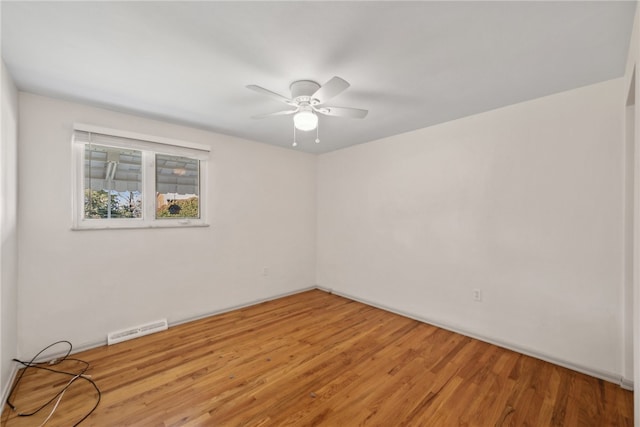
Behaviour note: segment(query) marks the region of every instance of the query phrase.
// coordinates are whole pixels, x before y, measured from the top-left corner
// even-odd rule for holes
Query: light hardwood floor
[[[97,348],[74,355],[91,363],[90,373],[102,391],[102,402],[82,426],[359,426],[632,426],[632,394],[616,385],[448,331],[320,291],[315,290],[177,326],[160,333],[108,347]],[[69,380],[50,373],[33,372],[26,375],[14,398],[18,411],[26,412],[50,397]],[[67,392],[47,426],[71,426],[94,405],[96,393],[87,382],[76,382]],[[24,419],[6,406],[1,420],[4,426],[37,426],[50,412]]]

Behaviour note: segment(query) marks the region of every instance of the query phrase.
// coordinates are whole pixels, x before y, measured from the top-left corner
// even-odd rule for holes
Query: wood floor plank
[[[96,426],[366,426],[632,426],[633,414],[633,395],[619,386],[473,339],[324,292],[314,290],[175,326],[166,331],[107,347],[94,348],[74,356],[92,363],[89,373],[103,392],[99,408],[81,425]],[[69,381],[69,376],[28,370],[13,399],[19,411],[29,412],[48,400]],[[78,381],[69,388],[47,426],[71,426],[95,404],[96,394],[87,381]],[[1,426],[12,427],[40,425],[54,406],[50,405],[33,417],[22,417],[7,407],[3,413]],[[79,368],[70,360],[62,364],[70,371]]]

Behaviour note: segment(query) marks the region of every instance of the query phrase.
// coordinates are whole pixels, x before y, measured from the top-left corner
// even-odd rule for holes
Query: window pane
[[[106,147],[92,144],[85,146],[84,165],[84,219],[142,218],[142,157],[140,151]]]
[[[156,218],[200,218],[199,199],[199,160],[185,157],[156,154]]]

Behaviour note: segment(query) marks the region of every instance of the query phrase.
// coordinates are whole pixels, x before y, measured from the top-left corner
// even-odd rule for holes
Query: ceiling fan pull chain
[[[296,135],[296,128],[294,123],[293,130],[293,141],[292,146],[295,147],[297,146]]]
[[[320,142],[319,137],[319,121],[318,124],[316,128],[316,136],[315,143],[318,144]]]

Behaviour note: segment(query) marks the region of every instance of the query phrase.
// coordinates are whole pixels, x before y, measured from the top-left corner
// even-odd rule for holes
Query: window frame
[[[206,203],[209,155],[211,150],[209,146],[195,143],[113,129],[77,123],[73,127],[71,140],[72,146],[72,230],[128,229],[139,228],[159,228],[208,227]],[[110,142],[96,141],[94,145],[140,151],[142,156],[141,172],[142,176],[142,218],[111,218],[89,219],[84,217],[85,147],[91,143],[78,136],[79,132],[104,137]],[[175,155],[197,159],[199,163],[198,204],[200,218],[156,218],[156,169],[155,160],[156,154]]]

